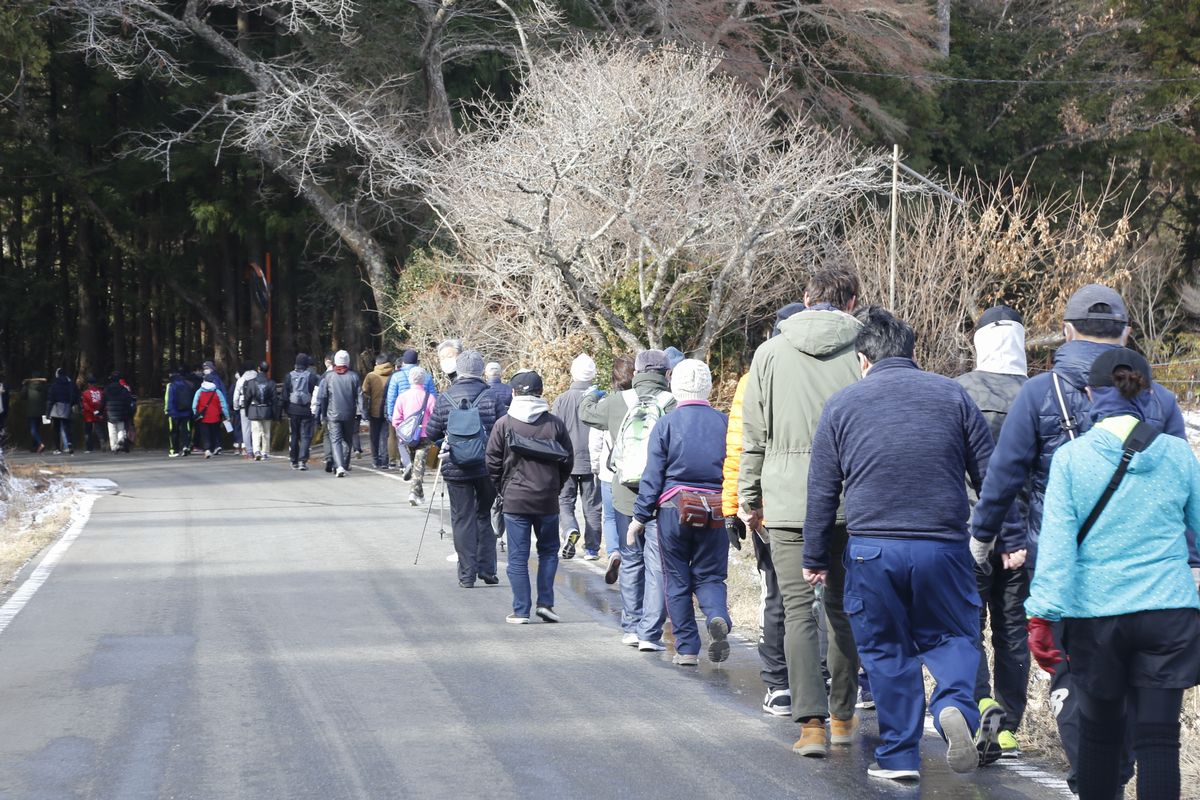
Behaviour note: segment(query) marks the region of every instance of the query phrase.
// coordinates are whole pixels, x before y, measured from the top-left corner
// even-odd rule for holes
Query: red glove
[[[1027,626],[1029,647],[1034,658],[1042,669],[1051,674],[1055,674],[1055,667],[1064,660],[1063,653],[1055,645],[1050,622],[1040,618],[1029,618]]]

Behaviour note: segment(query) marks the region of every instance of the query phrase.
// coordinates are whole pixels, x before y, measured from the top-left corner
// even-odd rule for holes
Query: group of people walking
[[[1068,300],[1053,368],[1029,378],[1022,315],[1005,305],[988,309],[974,322],[975,369],[953,380],[919,369],[913,328],[882,307],[858,307],[859,281],[848,269],[815,272],[799,301],[784,307],[738,383],[728,416],[712,407],[709,366],[670,347],[617,356],[601,389],[594,358],[582,353],[571,363],[571,387],[548,404],[542,375],[522,368],[503,383],[500,366],[451,338],[436,347],[438,381],[413,350],[377,357],[374,369],[360,379],[346,351],[328,354],[322,375],[304,353],[280,385],[265,365],[244,364],[230,393],[209,361],[198,375],[173,371],[164,398],[173,456],[189,454],[196,435],[207,457],[220,453],[221,425],[236,433],[248,458],[269,457],[272,422],[288,416],[291,467],[306,471],[316,427],[324,425],[326,472],[345,477],[365,418],[374,468],[404,470],[413,506],[424,503],[425,464],[437,446],[437,475],[449,499],[459,587],[499,583],[497,540],[506,536],[512,624],[558,621],[554,582],[560,559],[607,559],[605,580],[619,588],[621,643],[643,653],[664,651],[664,625],[671,622],[675,665],[727,659],[731,625],[726,586],[730,549],[752,551],[762,586],[760,651],[766,713],[789,717],[799,726],[794,752],[817,759],[854,740],[869,678],[881,739],[868,773],[883,780],[918,781],[926,705],[923,669],[935,680],[928,708],[954,771],[965,773],[1017,753],[1032,660],[1048,673],[1072,789],[1086,800],[1114,800],[1135,774],[1141,798],[1179,798],[1180,715],[1184,690],[1200,682],[1200,466],[1187,443],[1181,410],[1143,357],[1125,346],[1130,330],[1123,298],[1107,286],[1085,285]],[[60,371],[52,383],[36,376],[21,386],[27,412],[59,421],[81,402],[86,423],[107,422],[113,450],[129,447],[133,398],[120,375],[80,391]],[[58,444],[70,452],[69,425],[58,425]]]

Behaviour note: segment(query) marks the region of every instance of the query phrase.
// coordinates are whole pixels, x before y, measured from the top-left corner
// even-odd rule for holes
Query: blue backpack
[[[489,392],[485,387],[471,403],[463,399],[459,407],[453,409],[449,412],[446,425],[446,443],[449,450],[449,460],[464,471],[482,467],[485,462],[487,437],[478,408],[480,401]]]

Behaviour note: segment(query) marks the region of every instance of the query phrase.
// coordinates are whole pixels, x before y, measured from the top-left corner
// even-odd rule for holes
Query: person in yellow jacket
[[[755,556],[761,590],[759,655],[763,665],[761,675],[767,690],[761,707],[765,713],[781,717],[791,717],[791,697],[784,646],[784,607],[764,524],[760,534],[750,536]],[[749,373],[741,377],[737,385],[729,414],[725,458],[723,469],[722,509],[731,546],[740,551],[747,536],[745,524],[739,517],[738,483],[743,445],[743,401]],[[793,303],[779,310],[772,336],[777,332],[779,322],[804,309],[803,303]]]

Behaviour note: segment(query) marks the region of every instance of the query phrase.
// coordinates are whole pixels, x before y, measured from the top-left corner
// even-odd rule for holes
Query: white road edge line
[[[0,635],[4,631],[46,581],[55,567],[78,536],[82,533],[91,513],[92,507],[100,495],[92,493],[87,493],[80,496],[69,527],[57,542],[52,546],[32,573],[0,609]]]

